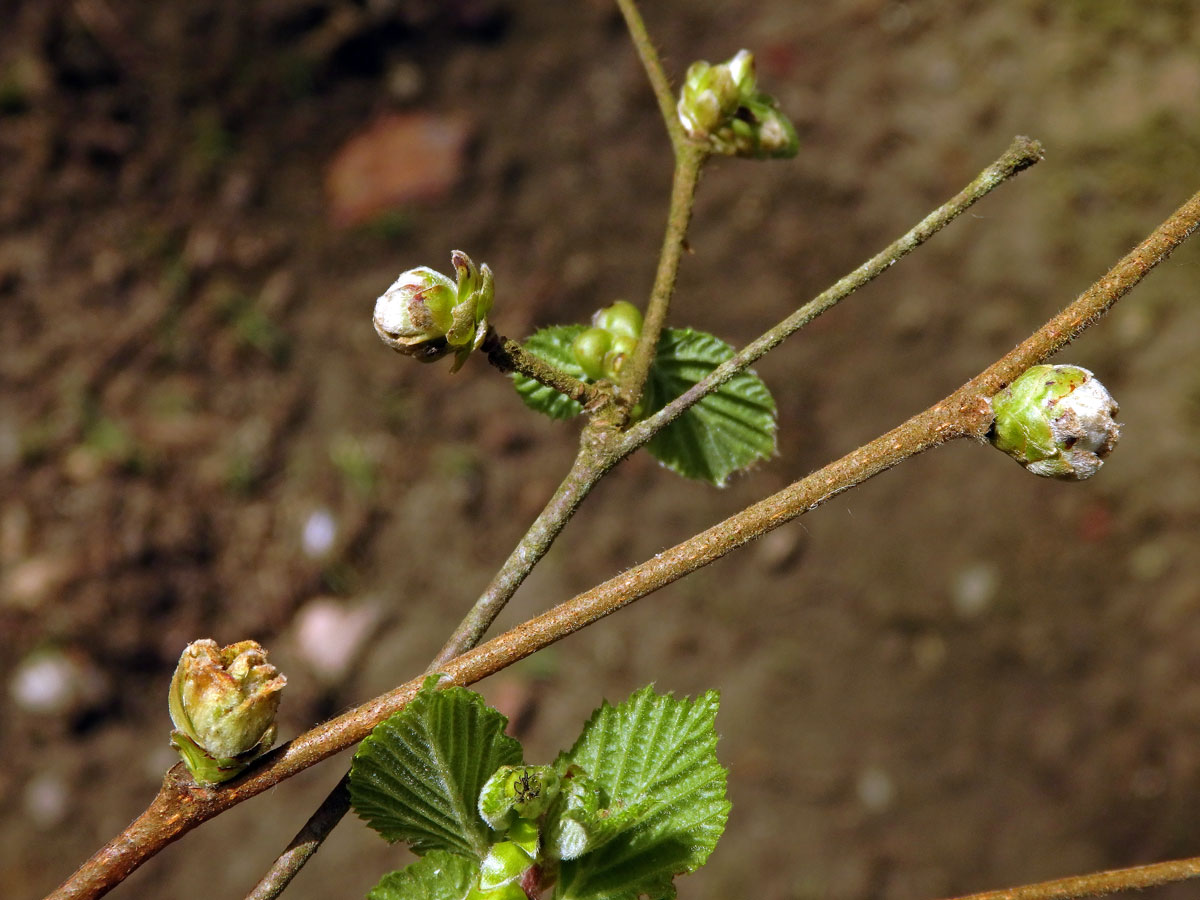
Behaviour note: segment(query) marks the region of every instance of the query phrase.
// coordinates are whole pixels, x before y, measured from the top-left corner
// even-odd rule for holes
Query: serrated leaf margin
[[[407,707],[378,725],[361,744],[353,760],[350,775],[350,799],[357,814],[388,841],[405,840],[416,854],[442,850],[479,859],[486,855],[491,838],[489,826],[478,816],[477,801],[482,785],[500,765],[523,763],[521,744],[504,733],[508,718],[487,705],[481,696],[462,687],[435,688],[441,676],[431,675]]]
[[[706,861],[723,832],[731,806],[725,796],[727,772],[716,759],[715,716],[719,706],[719,694],[713,690],[692,701],[655,693],[651,684],[616,706],[604,703],[588,721],[575,745],[559,758],[558,765],[579,764],[601,785],[611,806],[641,807],[642,816],[629,816],[632,826],[597,850],[562,864],[559,900],[633,900],[643,893],[653,900],[674,897],[673,876],[694,871]]]
[[[478,881],[479,865],[466,857],[441,850],[434,850],[405,868],[388,873],[367,893],[367,900],[465,900]]]

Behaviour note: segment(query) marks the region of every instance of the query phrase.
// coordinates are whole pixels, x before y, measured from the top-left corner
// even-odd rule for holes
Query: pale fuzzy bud
[[[445,337],[453,324],[452,309],[457,298],[455,283],[440,273],[426,267],[418,267],[402,273],[376,302],[373,317],[374,326],[381,339],[398,352],[426,361],[433,361],[451,350]]]
[[[266,651],[255,641],[243,641],[221,648],[215,641],[204,639],[192,643],[184,650],[172,679],[169,694],[169,711],[176,730],[172,735],[172,744],[179,750],[196,780],[207,783],[217,783],[233,777],[271,746],[276,732],[274,721],[286,679],[266,658]]]
[[[452,252],[452,263],[456,271],[456,281],[424,266],[406,271],[377,299],[373,317],[374,326],[381,339],[396,351],[424,362],[432,362],[452,352],[456,356],[452,371],[457,371],[470,353],[482,344],[488,329],[487,317],[492,307],[494,292],[493,276],[488,266],[477,267],[464,252],[456,250]]]
[[[1010,455],[1035,475],[1071,480],[1082,480],[1096,473],[1119,440],[1120,426],[1115,420],[1119,407],[1109,392],[1088,369],[1067,365],[1040,365],[1032,367],[991,400],[996,419],[990,437],[994,446]]]

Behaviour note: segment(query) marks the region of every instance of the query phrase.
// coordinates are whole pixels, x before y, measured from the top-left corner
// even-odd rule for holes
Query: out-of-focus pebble
[[[963,620],[976,618],[987,612],[995,598],[999,587],[999,573],[993,564],[985,562],[978,562],[961,569],[955,576],[951,591],[952,602],[955,611]]]
[[[414,201],[436,199],[451,189],[460,177],[470,130],[465,117],[425,113],[382,115],[347,141],[337,153],[327,169],[325,185],[331,218],[336,225],[347,227],[365,223],[384,212]]]
[[[381,618],[380,612],[374,605],[360,604],[352,606],[331,598],[319,598],[309,602],[297,613],[295,636],[297,651],[317,677],[327,683],[336,683],[344,678],[358,658],[365,644],[379,625]]]
[[[99,702],[106,693],[106,684],[102,674],[74,656],[58,650],[45,650],[33,653],[20,662],[10,678],[9,691],[15,704],[27,712],[42,715],[61,715],[77,713]]]
[[[305,555],[313,559],[318,559],[326,556],[335,544],[338,529],[336,521],[332,513],[328,509],[322,508],[312,512],[305,521],[302,534],[302,545]]]
[[[890,775],[879,766],[869,766],[860,773],[856,781],[855,790],[860,803],[869,811],[873,813],[881,813],[890,808],[895,798],[895,785]]]
[[[43,829],[53,828],[64,821],[69,811],[69,788],[61,776],[47,772],[36,775],[28,781],[23,792],[23,804],[26,817],[35,827]]]

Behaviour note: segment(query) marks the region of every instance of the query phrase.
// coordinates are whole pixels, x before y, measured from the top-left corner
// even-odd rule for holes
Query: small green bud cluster
[[[470,353],[481,345],[488,331],[487,317],[493,305],[494,285],[492,272],[486,264],[478,268],[464,252],[456,250],[452,252],[452,262],[457,274],[457,281],[427,267],[418,267],[405,272],[377,299],[373,317],[374,327],[382,340],[398,352],[425,362],[432,362],[452,352],[456,355],[451,371],[458,371]]]
[[[614,813],[606,808],[601,790],[580,766],[571,764],[559,769],[554,766],[501,766],[481,789],[478,805],[480,816],[504,838],[492,846],[482,863],[479,887],[468,895],[468,900],[519,900],[526,896],[523,889],[536,885],[542,874],[553,869],[559,861],[574,859],[602,844],[601,823]]]
[[[692,139],[704,144],[714,153],[755,158],[791,158],[798,152],[798,138],[793,125],[779,110],[775,98],[758,90],[753,54],[742,49],[727,62],[714,65],[704,61],[696,61],[688,68],[677,106],[677,113],[686,134]]]
[[[996,420],[989,436],[994,446],[1013,457],[1029,471],[1040,476],[1082,481],[1096,473],[1119,440],[1120,426],[1114,419],[1120,409],[1109,392],[1089,370],[1071,365],[1039,365],[1030,368],[991,400]]]
[[[255,641],[243,641],[221,648],[214,640],[204,639],[192,643],[183,651],[171,682],[169,694],[169,711],[176,730],[172,732],[171,743],[179,752],[196,781],[206,784],[217,784],[237,776],[255,759],[271,748],[276,732],[275,717],[286,678],[267,662],[267,652]]]
[[[599,310],[593,315],[592,326],[581,333],[572,344],[572,354],[589,379],[595,381],[603,379],[615,382],[626,360],[634,351],[641,333],[643,321],[641,313],[633,304],[623,300],[619,300],[610,306]]]

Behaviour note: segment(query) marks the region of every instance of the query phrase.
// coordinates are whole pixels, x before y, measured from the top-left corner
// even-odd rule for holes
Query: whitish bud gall
[[[272,745],[276,732],[275,717],[286,678],[267,662],[267,652],[255,641],[243,641],[221,648],[215,641],[204,639],[192,643],[183,651],[172,680],[169,693],[169,711],[176,730],[171,734],[171,743],[180,753],[195,779],[202,783],[213,784],[232,779]]]
[[[599,829],[599,823],[607,816],[600,788],[582,768],[576,765],[569,765],[563,774],[558,798],[548,816],[545,841],[547,854],[553,858],[563,860],[575,859],[594,848],[595,834]]]
[[[406,271],[377,299],[373,317],[374,326],[381,339],[396,351],[424,362],[432,362],[450,353],[456,354],[452,371],[457,371],[470,353],[482,344],[488,329],[487,317],[492,307],[494,292],[493,276],[487,265],[477,267],[464,252],[456,250],[452,252],[452,264],[456,273],[456,281],[424,266]]]
[[[688,68],[677,106],[677,114],[685,132],[691,139],[705,145],[712,153],[759,158],[790,158],[798,151],[798,138],[792,124],[778,109],[777,101],[771,96],[758,90],[753,55],[743,49],[727,62],[715,65],[702,61],[694,63]]]
[[[1119,439],[1120,426],[1114,419],[1120,409],[1112,396],[1088,369],[1067,365],[1037,365],[1028,370],[992,399],[995,422],[989,436],[994,446],[1010,455],[1034,474],[1070,480],[1082,480],[1096,473]]]

